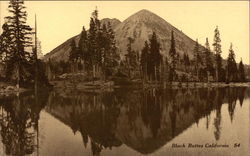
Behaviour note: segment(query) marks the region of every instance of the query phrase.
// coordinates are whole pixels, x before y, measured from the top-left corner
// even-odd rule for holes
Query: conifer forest
[[[241,34],[250,25],[241,25],[241,29],[235,27],[243,18],[244,11],[250,11],[246,1],[228,2],[221,2],[207,1],[203,2],[189,1],[182,2],[156,1],[39,1],[10,0],[0,2],[0,146],[0,156],[79,156],[83,155],[92,156],[139,156],[143,155],[162,156],[168,155],[175,156],[185,155],[200,156],[241,156],[249,154],[249,148],[250,78],[250,65],[246,54],[250,49],[243,51],[248,36],[247,32]],[[230,16],[231,24],[225,24]],[[189,20],[185,14],[194,16]],[[193,21],[202,16],[201,21]],[[213,10],[217,10],[215,18]],[[231,35],[227,30],[231,29]],[[191,21],[195,23],[190,26]],[[206,29],[202,28],[207,25]]]

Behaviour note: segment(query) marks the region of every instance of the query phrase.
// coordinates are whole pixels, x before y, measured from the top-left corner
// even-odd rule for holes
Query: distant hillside
[[[119,25],[121,22],[121,21],[115,18],[111,19],[109,18],[105,18],[101,20],[102,25],[103,24],[106,24],[107,25],[109,21],[111,25],[114,30],[118,24]]]
[[[78,36],[75,36],[69,39],[62,44],[57,47],[50,52],[45,55],[44,56],[43,60],[45,61],[49,61],[49,59],[53,60],[54,61],[59,61],[64,60],[64,61],[68,59],[69,55],[69,53],[71,49],[70,45],[72,40],[74,39],[77,43],[79,41],[80,37],[80,35],[76,35]]]

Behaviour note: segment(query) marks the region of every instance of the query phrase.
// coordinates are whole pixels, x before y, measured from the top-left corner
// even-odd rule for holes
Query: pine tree
[[[237,81],[237,65],[235,59],[235,54],[234,52],[232,43],[231,43],[229,51],[229,53],[227,61],[227,80],[228,82],[232,81],[236,82],[234,81]]]
[[[74,39],[73,38],[70,45],[71,49],[69,56],[69,61],[71,65],[71,71],[74,72],[76,71],[76,65],[78,58],[78,54],[76,44]]]
[[[162,73],[163,77],[163,87],[165,88],[166,83],[170,82],[169,81],[169,71],[170,65],[168,57],[166,55],[163,67],[164,68],[163,71],[163,75]]]
[[[160,53],[160,44],[157,40],[157,37],[155,32],[153,32],[153,34],[151,38],[149,40],[150,50],[149,48],[150,52],[151,68],[150,72],[151,71],[150,75],[151,73],[151,78],[156,81],[159,80],[160,70],[160,66],[162,59],[162,57]]]
[[[194,68],[195,72],[194,72],[197,78],[198,81],[199,79],[199,71],[203,62],[202,61],[201,55],[200,52],[198,40],[196,40],[196,41],[193,53],[194,57]]]
[[[12,34],[10,27],[7,23],[4,23],[2,26],[2,30],[3,30],[2,34],[0,36],[0,49],[1,61],[6,63],[6,62],[10,57],[11,52],[13,52],[13,47],[14,49],[13,45],[12,38],[11,32]]]
[[[246,81],[245,72],[244,65],[241,57],[241,60],[239,64],[239,71],[238,69],[239,81],[241,82],[245,82]]]
[[[176,64],[176,68],[177,70],[181,70],[181,66],[182,62],[181,64],[181,58],[179,53],[177,53],[176,56],[177,63]]]
[[[80,54],[81,58],[84,62],[85,67],[86,71],[88,71],[92,70],[93,76],[93,78],[97,78],[97,74],[103,73],[101,77],[102,79],[103,77],[106,81],[106,77],[112,75],[116,71],[116,67],[119,65],[119,61],[120,57],[117,51],[116,43],[115,39],[115,35],[110,23],[101,25],[99,20],[98,17],[98,11],[99,10],[95,9],[90,19],[90,27],[88,32],[83,28],[79,42],[79,47],[81,55]]]
[[[99,67],[98,67],[101,62],[102,57],[101,56],[101,49],[98,43],[100,43],[100,22],[98,18],[98,11],[99,10],[95,9],[90,19],[90,26],[88,36],[88,48],[91,59],[91,63],[93,72],[93,78],[97,77],[96,76],[96,72],[97,72]]]
[[[184,64],[185,72],[188,72],[188,69],[190,65],[190,62],[189,55],[185,53],[183,55],[183,60]]]
[[[220,34],[218,28],[218,26],[217,26],[214,32],[215,33],[214,38],[214,43],[213,43],[215,55],[215,64],[216,76],[216,80],[217,82],[221,80],[220,79],[221,75],[220,75],[222,68],[222,60],[221,53],[222,53],[221,49],[221,45],[220,42],[221,44]]]
[[[53,75],[52,64],[50,57],[49,60],[45,65],[46,65],[46,72],[45,72],[47,77],[49,81],[53,79]]]
[[[83,25],[82,31],[80,37],[79,44],[78,42],[79,51],[79,55],[78,53],[79,61],[80,59],[82,63],[82,60],[84,65],[83,69],[86,70],[88,69],[90,62],[90,54],[87,52],[89,52],[88,49],[88,44],[87,46],[88,42],[87,33],[84,26]]]
[[[149,46],[146,40],[145,43],[145,44],[141,52],[140,67],[141,65],[142,75],[142,79],[146,81],[147,81],[148,73],[148,69],[149,53]]]
[[[184,52],[182,56],[180,54],[180,63],[179,67],[180,65],[180,70],[185,71],[186,71],[185,62],[186,57],[186,53]]]
[[[98,43],[101,48],[100,47],[101,51],[101,58],[102,56],[101,62],[102,70],[104,78],[106,81],[106,77],[111,74],[108,67],[109,67],[111,62],[110,53],[110,43],[109,36],[106,24],[103,24],[101,30],[100,34],[99,35],[100,40],[99,40],[100,42]]]
[[[169,76],[169,80],[171,83],[174,79],[174,76],[176,71],[175,71],[176,69],[177,59],[176,55],[177,56],[176,50],[175,48],[175,44],[174,33],[175,32],[171,31],[171,41],[169,53],[169,59],[170,65],[169,63],[170,67]]]
[[[27,15],[27,11],[26,13],[25,8],[23,0],[11,0],[9,4],[9,12],[13,15],[5,17],[7,19],[8,23],[7,23],[11,33],[10,32],[13,45],[13,49],[10,53],[9,59],[7,65],[8,71],[13,71],[12,74],[15,78],[17,82],[17,87],[19,90],[20,80],[24,80],[28,73],[27,72],[28,59],[30,55],[30,53],[26,51],[25,52],[25,47],[29,47],[32,46],[30,41],[31,39],[30,37],[32,29],[26,23]],[[14,70],[12,67],[14,63]]]
[[[129,78],[131,78],[131,73],[133,70],[133,73],[137,65],[136,62],[137,62],[136,59],[136,54],[134,50],[132,50],[132,43],[134,42],[133,38],[129,37],[128,37],[127,52],[126,56],[125,54],[127,65],[128,70]]]
[[[209,46],[208,38],[206,38],[205,49],[205,53],[204,51],[205,55],[205,63],[207,75],[207,82],[209,82],[209,77],[211,74],[213,67],[212,57],[212,53],[210,49],[210,44]]]
[[[3,48],[4,50],[3,41],[2,37],[3,38],[1,33],[0,38],[0,63],[4,62],[3,61],[4,51]]]
[[[103,45],[105,50],[104,51],[104,62],[105,72],[105,76],[109,76],[115,73],[116,69],[116,68],[119,64],[120,57],[117,51],[118,51],[118,49],[116,45],[115,35],[110,22],[108,22],[107,26],[103,25],[103,32],[104,40],[106,41],[103,41],[104,45]]]

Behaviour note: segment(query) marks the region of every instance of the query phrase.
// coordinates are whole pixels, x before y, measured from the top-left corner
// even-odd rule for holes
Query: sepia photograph
[[[246,0],[210,1],[163,1],[129,1],[86,1],[68,1],[0,0],[0,156],[158,156],[247,156],[250,152],[250,16],[250,1]]]

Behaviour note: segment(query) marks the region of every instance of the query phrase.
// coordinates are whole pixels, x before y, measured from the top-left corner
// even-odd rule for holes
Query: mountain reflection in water
[[[0,155],[16,155],[20,156],[29,155],[40,155],[44,156],[53,155],[90,155],[142,155],[146,154],[159,155],[163,155],[164,151],[179,150],[171,148],[172,143],[178,143],[199,142],[199,137],[201,141],[227,143],[227,139],[235,135],[230,134],[228,127],[234,127],[241,137],[237,136],[232,138],[235,142],[230,142],[230,145],[239,141],[237,138],[246,137],[243,129],[248,127],[247,123],[243,126],[240,122],[240,128],[233,125],[235,113],[242,115],[241,111],[249,115],[249,109],[241,109],[245,105],[249,108],[249,96],[249,88],[224,88],[196,89],[138,90],[126,89],[122,88],[109,92],[95,92],[89,93],[76,91],[54,92],[41,91],[36,97],[33,93],[27,93],[16,96],[0,98],[0,132],[1,134]],[[198,135],[201,130],[203,136],[196,136],[191,129],[196,129]],[[223,106],[226,106],[227,113],[223,113]],[[231,121],[225,124],[227,117]],[[219,149],[217,154],[223,155]],[[188,152],[187,149],[178,152]],[[247,120],[248,116],[245,116],[244,120]],[[182,140],[178,142],[172,142],[176,140]],[[71,128],[71,132],[67,131]],[[236,107],[238,102],[239,107]]]

